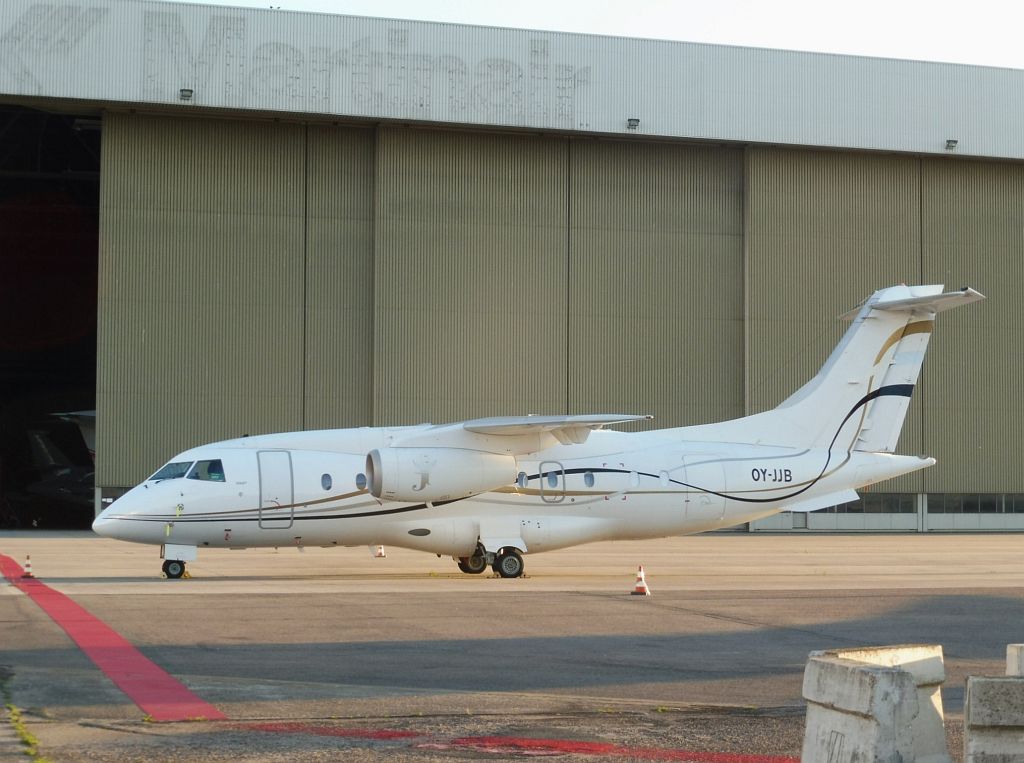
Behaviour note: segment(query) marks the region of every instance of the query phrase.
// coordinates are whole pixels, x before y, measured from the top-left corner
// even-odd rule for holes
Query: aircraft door
[[[544,461],[539,464],[540,488],[540,498],[547,503],[559,503],[565,500],[565,479],[564,468],[560,462],[550,461]]]
[[[258,451],[260,501],[259,516],[259,527],[265,529],[286,529],[292,527],[294,520],[294,499],[291,454],[287,451]]]
[[[712,455],[686,455],[684,459],[685,482],[691,486],[685,494],[686,517],[689,522],[696,522],[708,528],[715,526],[724,518],[726,499],[718,494],[726,491],[724,465],[720,456]]]

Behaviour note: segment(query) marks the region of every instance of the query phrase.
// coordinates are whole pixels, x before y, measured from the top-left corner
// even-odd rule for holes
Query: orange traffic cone
[[[651,592],[646,582],[643,567],[639,566],[634,589],[631,593],[631,595],[650,596]]]
[[[26,555],[26,563],[23,571],[22,578],[33,578],[30,555]]]

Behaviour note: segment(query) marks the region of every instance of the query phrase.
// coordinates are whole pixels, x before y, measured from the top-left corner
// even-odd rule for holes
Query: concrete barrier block
[[[967,680],[967,703],[965,707],[965,722],[973,726],[987,726],[1024,727],[1024,680],[1016,677],[984,677],[970,676]]]
[[[1006,669],[1006,676],[1024,677],[1024,644],[1007,644]]]
[[[917,686],[925,686],[940,685],[945,681],[944,658],[941,645],[923,645],[912,644],[892,646],[828,650],[822,653],[856,662],[887,667],[897,667],[912,674]]]
[[[1024,759],[1024,677],[983,677],[969,676],[967,682],[964,716],[964,763],[1021,763]]]
[[[904,706],[908,701],[913,703],[912,713],[916,715],[916,687],[911,676],[897,669],[883,668],[825,656],[811,658],[806,665],[803,686],[803,696],[807,701],[843,712],[869,717],[889,712],[894,702]]]
[[[916,714],[912,721],[910,733],[913,740],[912,751],[913,759],[919,763],[947,763],[951,760],[946,745],[944,726],[944,715],[941,696],[941,686],[945,679],[943,650],[940,645],[909,644],[883,647],[837,649],[811,653],[815,656],[829,657],[859,664],[900,670],[911,675],[916,689]]]
[[[897,668],[873,666],[826,656],[812,656],[805,669],[804,696],[808,703],[803,750],[801,760],[805,763],[832,761],[863,761],[867,763],[912,760],[914,751],[913,722],[918,714],[916,686],[912,675]]]

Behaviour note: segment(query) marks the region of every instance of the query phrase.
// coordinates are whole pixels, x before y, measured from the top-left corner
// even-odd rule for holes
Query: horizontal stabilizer
[[[782,511],[799,512],[809,512],[828,507],[859,500],[859,495],[854,489],[847,489],[807,499],[782,507]]]
[[[965,287],[955,291],[942,293],[942,286],[895,287],[876,294],[873,303],[870,298],[838,317],[842,320],[849,321],[859,316],[869,302],[870,308],[884,311],[927,312],[934,314],[963,305],[983,300],[986,298],[973,288]],[[885,292],[902,292],[901,296],[884,297]]]
[[[960,290],[932,295],[889,300],[879,300],[873,304],[873,308],[879,310],[929,310],[936,313],[986,299],[983,295],[970,287],[964,287]]]

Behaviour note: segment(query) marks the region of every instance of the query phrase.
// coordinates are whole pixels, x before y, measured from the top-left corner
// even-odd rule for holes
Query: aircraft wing
[[[582,415],[520,416],[476,419],[433,427],[411,433],[392,443],[395,447],[445,447],[474,449],[517,454],[532,452],[558,443],[564,445],[581,444],[587,440],[590,432],[615,424],[654,419],[649,415],[617,414],[588,414]]]
[[[470,420],[462,423],[463,429],[479,434],[509,436],[549,433],[563,444],[578,444],[584,442],[591,431],[615,424],[654,419],[652,415],[610,414],[601,415],[579,415],[500,417]]]

